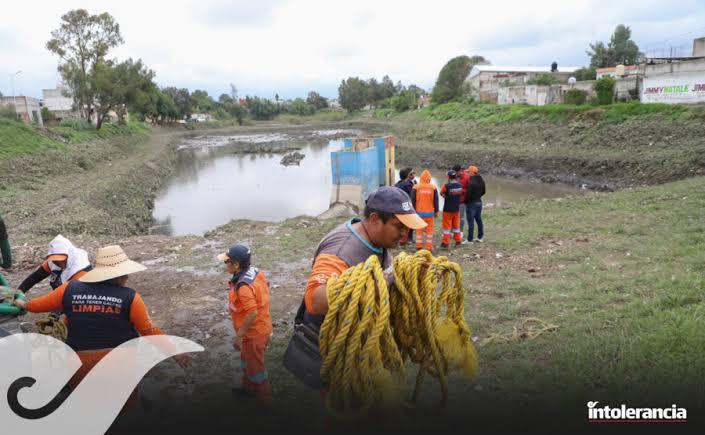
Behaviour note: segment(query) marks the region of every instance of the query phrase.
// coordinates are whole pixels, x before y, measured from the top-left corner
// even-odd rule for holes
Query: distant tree
[[[309,104],[301,98],[297,98],[293,100],[288,109],[288,112],[295,115],[305,116],[309,116],[314,114],[316,109],[313,105]]]
[[[224,93],[220,95],[218,99],[218,102],[222,104],[229,104],[233,103],[234,100],[233,99],[230,95]]]
[[[367,103],[375,107],[379,106],[379,102],[385,99],[383,92],[382,86],[374,77],[367,80]]]
[[[453,100],[460,99],[468,90],[464,84],[473,66],[479,64],[486,64],[490,63],[482,56],[476,56],[470,57],[463,55],[449,60],[440,71],[434,87],[432,93],[431,97],[434,104],[442,104]]]
[[[597,80],[593,84],[593,88],[596,92],[597,96],[597,103],[601,105],[605,105],[613,103],[614,98],[614,93],[616,84],[616,80],[611,77],[607,76]]]
[[[116,112],[120,122],[124,123],[127,112],[129,110],[141,115],[155,113],[156,100],[152,98],[155,94],[156,86],[153,81],[154,72],[144,66],[141,60],[134,61],[129,59],[123,62],[99,60],[95,65],[91,77],[90,86],[95,95],[94,104],[96,115],[96,127],[98,131],[111,110]]]
[[[44,106],[41,109],[41,113],[43,121],[51,120],[56,119],[55,114],[48,109],[48,107]],[[0,94],[1,98],[2,94]]]
[[[177,117],[180,119],[188,119],[193,112],[194,103],[187,88],[178,89],[174,87],[167,87],[161,90],[173,100],[177,110]]]
[[[416,84],[412,84],[408,86],[407,90],[413,91],[416,96],[417,99],[421,97],[422,95],[426,94],[426,91],[423,89],[415,85]]]
[[[62,16],[59,28],[51,32],[51,38],[45,46],[48,50],[59,56],[62,62],[58,68],[71,91],[77,109],[81,112],[83,117],[89,121],[92,108],[96,96],[91,84],[91,75],[96,64],[104,59],[110,49],[124,42],[118,25],[112,16],[107,13],[92,15],[84,9],[79,9],[70,11]]]
[[[238,91],[236,87],[232,82],[230,85],[231,90],[230,95],[230,97],[233,99],[231,100],[237,101],[238,99]]]
[[[542,73],[533,77],[527,81],[527,84],[532,85],[539,85],[548,86],[560,83],[559,81],[553,74],[549,73]]]
[[[156,96],[155,103],[155,109],[152,115],[152,119],[159,119],[162,121],[171,122],[178,118],[178,110],[176,105],[171,96],[157,89],[154,94]]]
[[[216,109],[216,104],[214,100],[210,96],[207,91],[201,90],[194,90],[191,94],[191,98],[196,108],[199,112],[208,113],[213,113]]]
[[[379,95],[381,99],[385,99],[394,96],[397,90],[391,78],[387,75],[385,75],[380,83],[380,88]]]
[[[278,93],[276,93],[275,96],[275,100],[278,104],[280,98]]]
[[[338,89],[340,106],[350,113],[361,109],[365,107],[368,101],[368,84],[357,77],[350,77],[346,80],[342,80]]]
[[[278,112],[275,104],[269,100],[256,97],[248,99],[248,108],[250,113],[254,119],[259,120],[270,120],[274,118]]]
[[[594,69],[614,66],[618,64],[633,65],[637,63],[642,55],[636,43],[631,38],[631,29],[627,26],[620,24],[615,29],[610,41],[607,45],[600,41],[590,44],[590,49],[586,51],[587,55],[591,57],[590,67]]]
[[[580,81],[595,80],[596,78],[596,71],[593,69],[588,67],[584,67],[575,71],[574,76],[576,80]]]
[[[235,101],[231,105],[227,106],[228,111],[231,116],[236,119],[239,125],[243,125],[244,119],[248,111],[242,105]]]
[[[418,100],[417,94],[414,90],[410,89],[404,89],[397,95],[391,98],[391,105],[394,110],[398,112],[404,112],[416,108]]]
[[[328,100],[324,97],[314,91],[308,93],[306,101],[309,105],[313,106],[317,110],[324,109],[328,107]]]

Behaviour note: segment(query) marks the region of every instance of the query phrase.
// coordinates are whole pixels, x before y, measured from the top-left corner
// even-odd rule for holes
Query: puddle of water
[[[236,154],[236,143],[277,143],[286,146],[288,141],[302,137],[268,133],[231,136],[203,136],[190,139],[180,146],[175,177],[156,199],[153,215],[157,224],[154,228],[159,232],[171,235],[200,235],[234,219],[246,219],[275,222],[301,215],[316,216],[329,208],[332,184],[330,164],[330,152],[342,148],[342,140],[332,140],[325,144],[312,140],[299,151],[305,155],[299,166],[284,166],[280,164],[283,154]],[[489,207],[497,206],[528,198],[558,198],[581,191],[575,188],[561,185],[537,183],[484,175],[488,190],[482,201]],[[333,137],[352,132],[344,130],[322,130],[308,133],[307,137]],[[439,188],[447,179],[444,170],[432,170],[433,181]]]
[[[306,156],[299,165],[285,166],[279,164],[284,154],[234,154],[235,149],[226,145],[234,141],[232,136],[225,137],[195,138],[180,147],[175,175],[166,189],[155,201],[153,215],[162,232],[172,235],[199,235],[233,219],[248,219],[274,222],[301,215],[317,215],[328,209],[332,184],[330,169],[330,151],[342,148],[342,141],[334,140],[325,145],[307,144],[299,151]],[[246,139],[255,141],[261,138],[250,135]],[[271,139],[272,135],[261,135]]]
[[[486,193],[482,199],[484,205],[490,207],[497,207],[521,200],[528,199],[547,199],[563,197],[573,194],[578,194],[584,192],[575,187],[561,184],[551,184],[486,175],[482,175],[486,185]],[[446,171],[440,170],[431,170],[432,177],[432,181],[438,188],[440,193],[441,186],[447,182],[447,178]],[[444,198],[440,197],[440,209],[442,210]],[[417,174],[417,181],[420,174],[420,170]],[[398,180],[398,170],[396,175]]]

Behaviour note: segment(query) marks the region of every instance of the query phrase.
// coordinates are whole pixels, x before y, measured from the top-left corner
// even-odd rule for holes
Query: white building
[[[498,99],[498,93],[500,86],[510,86],[525,85],[530,80],[535,77],[545,73],[551,73],[562,83],[566,82],[580,67],[558,67],[557,71],[552,72],[551,66],[505,66],[483,65],[474,65],[470,72],[467,81],[471,87],[471,94],[477,98],[486,101],[497,103]]]
[[[72,97],[68,96],[69,92],[68,88],[60,84],[56,89],[42,89],[43,97],[43,105],[54,114],[56,118],[60,120],[64,118],[73,117],[78,117],[81,115],[73,111],[73,101]]]

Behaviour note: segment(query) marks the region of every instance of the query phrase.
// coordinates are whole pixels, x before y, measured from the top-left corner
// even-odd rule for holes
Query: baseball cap
[[[455,170],[449,170],[447,173],[447,177],[450,178],[454,178],[458,175],[457,174]]]
[[[399,188],[392,186],[383,186],[371,193],[366,200],[366,206],[376,211],[393,214],[407,227],[414,230],[420,229],[426,227],[426,222],[418,216],[407,193]]]
[[[250,248],[244,245],[240,244],[235,244],[229,247],[227,252],[219,254],[217,257],[219,261],[224,261],[228,260],[240,262],[250,262]]]

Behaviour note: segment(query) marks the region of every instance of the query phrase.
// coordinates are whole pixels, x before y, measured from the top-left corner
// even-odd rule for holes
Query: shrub
[[[543,73],[533,77],[527,81],[527,84],[532,85],[539,85],[548,86],[560,83],[559,81],[553,74],[549,73]]]
[[[577,89],[569,89],[565,94],[564,99],[564,103],[568,104],[581,105],[586,102],[588,93],[586,91]]]
[[[18,120],[18,115],[17,115],[13,104],[8,106],[0,106],[0,118],[3,118],[13,120]]]
[[[92,124],[85,120],[78,118],[63,118],[59,124],[60,127],[66,127],[76,131],[91,131],[96,129]]]
[[[53,112],[52,112],[45,106],[41,108],[41,115],[43,120],[52,120],[56,118]]]
[[[616,83],[615,79],[611,77],[604,77],[593,82],[593,88],[596,92],[597,96],[597,103],[600,105],[605,105],[610,104],[613,102]]]

